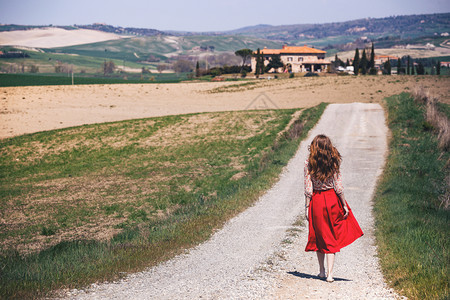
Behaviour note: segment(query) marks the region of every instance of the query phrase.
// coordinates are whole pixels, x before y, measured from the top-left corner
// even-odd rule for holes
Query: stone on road
[[[260,198],[256,204],[229,221],[207,241],[183,254],[146,271],[130,275],[121,281],[92,286],[84,291],[71,291],[67,296],[71,298],[106,299],[290,299],[383,299],[396,296],[386,287],[378,265],[374,235],[374,224],[371,201],[378,176],[381,172],[387,147],[387,132],[382,107],[377,104],[332,104],[328,106],[319,122],[283,171],[278,182]],[[328,135],[343,156],[342,171],[346,197],[365,235],[336,255],[335,283],[329,284],[316,278],[318,267],[315,253],[304,252],[307,236],[306,226],[297,236],[288,235],[288,231],[299,216],[304,215],[303,176],[303,165],[308,153],[307,148],[313,137],[320,133]]]

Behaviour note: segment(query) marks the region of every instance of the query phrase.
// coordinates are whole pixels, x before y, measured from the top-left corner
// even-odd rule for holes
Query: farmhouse
[[[380,65],[383,64],[389,60],[392,61],[396,61],[400,58],[396,56],[384,55],[375,55],[375,63],[376,65]]]
[[[325,60],[326,51],[324,51],[305,46],[289,46],[283,45],[282,49],[267,49],[266,47],[260,51],[264,59],[264,64],[268,65],[273,55],[280,55],[280,60],[284,63],[285,67],[284,71],[288,71],[296,73],[299,72],[322,72],[327,70],[327,68],[331,63]],[[254,56],[251,60],[251,67],[254,72],[256,69],[256,57]]]

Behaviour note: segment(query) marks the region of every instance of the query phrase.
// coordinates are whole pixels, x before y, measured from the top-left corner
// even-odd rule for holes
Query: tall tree
[[[354,58],[353,60],[354,74],[357,75],[359,74],[359,69],[360,61],[359,50],[360,49],[356,48]]]
[[[366,51],[364,48],[362,55],[360,63],[361,73],[361,74],[366,75],[367,73],[368,62],[366,52]]]
[[[110,60],[110,61],[107,62],[106,59],[102,65],[104,74],[105,75],[114,73],[115,67],[115,66],[114,62]]]
[[[177,73],[188,72],[192,72],[194,67],[193,63],[191,61],[183,59],[178,59],[180,60],[175,61],[172,66],[174,71]]]
[[[260,50],[258,47],[257,52],[255,58],[256,62],[255,71],[256,78],[257,77],[260,75],[261,66],[260,65]]]
[[[240,56],[244,62],[242,62],[241,71],[245,65],[245,64],[249,57],[253,54],[253,50],[246,48],[238,50],[235,53],[236,56]]]
[[[369,74],[372,75],[377,75],[377,71],[375,67],[375,56],[374,43],[372,43],[371,53],[370,58],[369,67],[370,65]]]
[[[197,78],[200,77],[200,72],[199,61],[197,61],[196,66],[196,74],[195,75]]]
[[[384,74],[387,75],[391,75],[391,64],[389,58],[388,59],[385,63],[384,66]]]
[[[411,74],[410,70],[411,66],[410,56],[408,54],[407,59],[407,71],[406,75],[411,75]]]
[[[375,67],[375,56],[374,43],[372,43],[370,57],[370,59],[368,67],[369,69]]]
[[[416,69],[417,73],[417,75],[424,75],[425,73],[425,69],[423,63],[419,61],[419,62]]]
[[[272,55],[270,62],[268,64],[265,69],[268,70],[272,69],[272,67],[275,71],[276,74],[278,69],[278,68],[282,68],[284,67],[284,63],[281,61],[281,57],[278,53],[278,55],[274,54],[276,55]]]
[[[401,59],[402,58],[398,57],[397,62],[397,73],[399,76],[402,72]]]
[[[265,65],[264,61],[265,61],[264,57],[264,53],[261,52],[260,55],[260,74],[264,74],[265,72]]]
[[[441,62],[439,61],[437,61],[436,68],[436,75],[440,75],[441,71]]]

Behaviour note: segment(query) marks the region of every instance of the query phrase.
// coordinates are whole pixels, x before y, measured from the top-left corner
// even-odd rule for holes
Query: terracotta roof
[[[261,53],[270,55],[275,54],[324,54],[327,52],[321,50],[305,46],[288,46],[284,45],[282,49],[269,49],[265,48],[260,50]]]
[[[268,49],[264,48],[266,49],[261,49],[261,54],[265,54],[269,55],[276,54],[280,54],[281,49]]]
[[[283,46],[283,48],[281,51],[281,53],[299,53],[303,54],[305,53],[324,54],[327,52],[317,49],[305,46]]]
[[[375,59],[387,58],[397,60],[398,58],[397,56],[383,55],[375,55]]]

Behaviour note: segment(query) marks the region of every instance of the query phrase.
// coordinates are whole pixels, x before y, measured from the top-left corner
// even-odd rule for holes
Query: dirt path
[[[131,275],[119,282],[92,286],[86,291],[73,290],[66,295],[70,298],[91,299],[287,299],[385,299],[395,296],[385,286],[378,265],[374,240],[371,198],[377,177],[381,171],[386,150],[386,129],[383,110],[378,104],[333,104],[328,107],[319,123],[281,174],[279,182],[264,195],[255,205],[231,220],[207,242],[169,261],[147,271]],[[324,133],[330,136],[344,157],[342,168],[347,199],[365,234],[363,238],[343,250],[337,257],[335,276],[337,282],[329,284],[316,278],[317,267],[314,253],[303,252],[306,241],[307,231],[305,227],[292,225],[298,217],[303,215],[303,163],[307,154],[307,146],[317,133]],[[302,230],[297,236],[291,234]]]
[[[315,253],[302,252],[307,242],[307,230],[293,239],[291,244],[284,251],[285,260],[280,263],[277,288],[273,298],[282,299],[376,299],[399,298],[393,292],[386,288],[378,263],[374,233],[374,221],[372,211],[372,198],[377,178],[383,165],[383,157],[387,148],[386,139],[387,129],[384,123],[383,111],[376,105],[354,104],[350,105],[331,105],[324,115],[321,121],[311,134],[313,136],[322,132],[330,136],[344,157],[342,168],[346,197],[365,235],[336,255],[335,274],[335,282],[330,284],[317,278],[318,270],[317,259]]]

